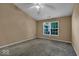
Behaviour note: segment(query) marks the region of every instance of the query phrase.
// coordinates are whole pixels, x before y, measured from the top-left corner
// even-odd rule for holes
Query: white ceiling
[[[26,13],[27,13],[35,19],[37,20],[41,20],[53,18],[65,16],[68,16],[72,15],[73,7],[74,4],[70,3],[42,3],[40,4],[41,6],[39,15],[38,12],[37,8],[35,8],[35,4],[33,3],[16,3],[15,5]]]

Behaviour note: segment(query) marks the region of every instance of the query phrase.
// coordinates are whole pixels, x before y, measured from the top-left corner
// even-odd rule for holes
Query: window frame
[[[50,29],[51,25],[50,27],[50,22],[44,22],[43,25],[43,35],[47,35],[47,36],[51,35],[51,31],[50,34],[45,34],[44,31],[45,33],[44,29],[46,29],[44,27],[45,23],[49,23],[49,32],[51,28]]]
[[[58,29],[57,27],[58,31],[58,35],[55,35],[51,34],[51,36],[59,36],[59,21],[54,21],[49,24],[57,22],[58,24]],[[51,26],[51,25],[50,24],[50,26]],[[52,28],[51,27],[51,29],[52,29]],[[50,30],[50,32],[51,32],[51,31]]]
[[[51,21],[53,22],[44,22],[43,25],[43,35],[52,36],[59,36],[59,21]],[[57,27],[58,31],[58,35],[55,35],[51,34],[51,28],[52,30],[51,25],[51,23],[55,23],[56,22],[58,23],[58,29]],[[45,34],[44,31],[45,33],[44,28],[45,23],[49,23],[49,28],[50,34]]]

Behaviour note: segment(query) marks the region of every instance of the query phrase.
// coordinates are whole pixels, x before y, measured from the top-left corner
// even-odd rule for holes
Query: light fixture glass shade
[[[38,5],[34,7],[38,8],[36,9],[39,9],[41,7]]]

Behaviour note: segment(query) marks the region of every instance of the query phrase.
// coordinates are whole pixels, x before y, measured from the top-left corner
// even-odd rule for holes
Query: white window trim
[[[59,21],[54,21],[50,23],[58,22],[58,29],[57,27],[58,31],[58,35],[52,35],[51,33],[51,36],[59,36]],[[51,32],[51,31],[50,30],[50,32]]]
[[[47,22],[48,23],[50,24],[50,28],[48,29],[51,29],[51,23],[56,22],[58,22],[58,29],[57,27],[58,31],[58,35],[52,35],[50,30],[50,34],[45,34],[44,31],[44,24],[46,23],[45,21],[43,24],[43,35],[52,36],[59,36],[59,21],[54,21],[52,22]]]
[[[46,22],[44,22],[43,25],[43,35],[51,36],[49,35],[51,35],[51,31],[50,34],[45,34],[44,31],[44,26]],[[51,29],[51,25],[49,28]],[[47,23],[49,23],[48,21]]]

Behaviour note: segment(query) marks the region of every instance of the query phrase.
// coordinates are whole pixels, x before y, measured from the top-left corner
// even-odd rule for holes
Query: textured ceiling
[[[69,16],[72,15],[73,8],[74,4],[70,3],[41,3],[40,5],[41,7],[39,11],[39,15],[38,12],[38,11],[36,7],[35,8],[35,4],[31,3],[16,3],[15,5],[26,13],[27,13],[35,19],[37,20],[41,20],[53,18],[65,16]]]

